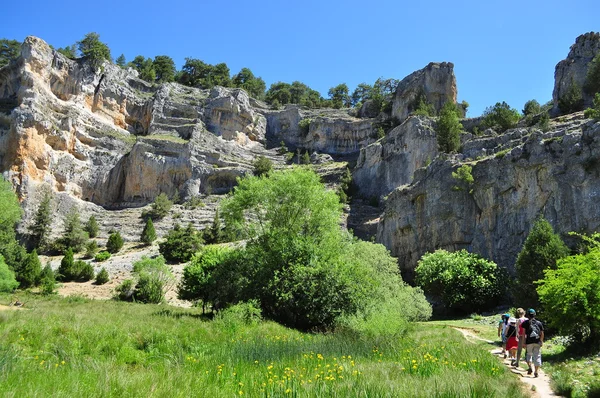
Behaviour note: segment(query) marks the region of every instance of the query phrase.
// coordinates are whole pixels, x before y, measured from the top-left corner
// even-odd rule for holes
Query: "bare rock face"
[[[441,63],[430,63],[424,68],[414,72],[402,80],[398,86],[393,100],[392,111],[392,116],[402,120],[406,119],[413,110],[414,103],[420,94],[424,94],[429,102],[430,102],[438,113],[446,102],[451,102],[456,103],[457,93],[456,79],[453,70],[453,64],[449,62],[443,62]]]
[[[418,170],[411,185],[398,188],[389,195],[382,218],[378,226],[377,240],[390,249],[393,255],[398,257],[400,266],[406,276],[410,279],[419,258],[424,254],[440,248],[452,251],[463,248],[481,255],[511,269],[526,237],[536,218],[541,215],[548,219],[558,233],[565,235],[570,231],[590,233],[600,228],[600,123],[585,121],[571,123],[546,134],[538,130],[528,135],[525,140],[516,139],[514,147],[476,161],[464,162],[464,155],[438,157],[429,167]],[[472,185],[454,178],[451,173],[463,164],[471,164],[474,181]]]
[[[600,53],[600,33],[594,32],[590,32],[579,36],[571,47],[567,58],[561,61],[556,65],[555,72],[555,83],[553,93],[553,108],[552,112],[556,115],[560,113],[558,106],[558,102],[569,90],[574,83],[580,90],[584,87],[590,62],[596,55]],[[583,90],[584,106],[588,107],[592,105],[593,96]]]
[[[438,155],[436,135],[430,118],[413,116],[387,134],[386,137],[361,149],[357,164],[353,173],[353,180],[362,196],[369,197],[379,197],[387,194],[399,186],[409,184],[412,180],[415,170],[431,162]]]

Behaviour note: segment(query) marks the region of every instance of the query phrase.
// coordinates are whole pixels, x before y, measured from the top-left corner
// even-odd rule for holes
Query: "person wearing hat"
[[[541,349],[544,339],[544,330],[543,325],[539,320],[535,319],[536,311],[532,308],[528,310],[526,315],[528,319],[521,324],[525,332],[526,356],[526,361],[528,365],[528,369],[527,374],[530,375],[534,372],[534,377],[538,377],[538,371],[542,364],[541,353]],[[534,366],[535,370],[532,369],[532,361]]]
[[[506,341],[507,343],[505,332],[508,326],[508,321],[510,317],[510,314],[502,314],[501,319],[498,325],[498,337],[501,337],[502,345],[502,354],[505,359],[507,357],[506,348]]]

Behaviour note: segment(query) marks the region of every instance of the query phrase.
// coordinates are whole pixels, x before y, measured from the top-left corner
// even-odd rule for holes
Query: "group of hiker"
[[[534,374],[534,377],[538,377],[538,371],[542,364],[541,355],[541,350],[544,340],[544,328],[542,323],[536,319],[536,311],[532,308],[526,311],[522,308],[518,308],[514,317],[508,313],[503,314],[498,326],[498,337],[502,337],[502,354],[504,358],[508,357],[511,361],[511,366],[518,368],[522,353],[524,347],[526,354],[525,359],[528,366],[527,375]]]

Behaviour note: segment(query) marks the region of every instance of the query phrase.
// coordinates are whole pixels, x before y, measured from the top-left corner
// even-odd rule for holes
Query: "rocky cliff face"
[[[580,90],[584,87],[589,66],[590,61],[600,52],[600,33],[590,32],[579,36],[571,47],[570,51],[566,59],[561,61],[556,65],[555,72],[555,83],[553,93],[553,113],[556,115],[560,113],[558,106],[558,102],[569,90],[575,83]],[[592,105],[593,96],[583,90],[584,105],[588,107]]]
[[[442,63],[430,63],[424,68],[414,72],[410,75],[404,78],[398,85],[393,102],[392,115],[400,120],[404,120],[413,111],[415,101],[420,94],[424,94],[428,102],[432,104],[438,113],[444,104],[449,101],[456,103],[457,93],[456,79],[453,70],[453,64],[449,62]]]
[[[387,194],[397,187],[411,182],[416,169],[420,168],[431,162],[438,154],[436,137],[433,127],[433,121],[429,118],[412,116],[385,136],[386,137],[361,149],[357,164],[353,173],[353,180],[361,195],[367,197],[379,197]]]
[[[390,249],[393,255],[398,256],[400,265],[405,274],[410,278],[418,260],[424,253],[440,248],[451,250],[468,249],[494,261],[505,267],[511,268],[536,217],[543,216],[563,235],[570,231],[587,232],[596,231],[600,226],[600,123],[583,120],[579,114],[579,119],[553,128],[553,132],[545,134],[538,130],[532,132],[514,131],[509,148],[498,151],[503,142],[490,140],[479,140],[479,160],[469,160],[463,155],[438,157],[429,167],[418,170],[411,185],[398,188],[389,195],[382,218],[378,226],[377,240]],[[471,185],[452,177],[452,172],[463,164],[471,165],[475,183]],[[495,154],[488,151],[495,147]]]

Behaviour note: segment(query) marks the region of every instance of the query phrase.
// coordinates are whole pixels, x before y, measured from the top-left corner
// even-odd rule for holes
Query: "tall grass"
[[[465,397],[524,396],[517,381],[486,350],[467,344],[458,332],[440,326],[414,325],[401,336],[368,336],[347,330],[328,334],[307,334],[288,329],[271,322],[244,324],[231,319],[208,321],[195,309],[185,310],[156,305],[145,305],[107,301],[68,300],[59,298],[41,299],[28,300],[29,310],[2,312],[0,318],[0,395],[11,397],[97,397],[162,397],[228,397],[240,395],[274,397]]]

